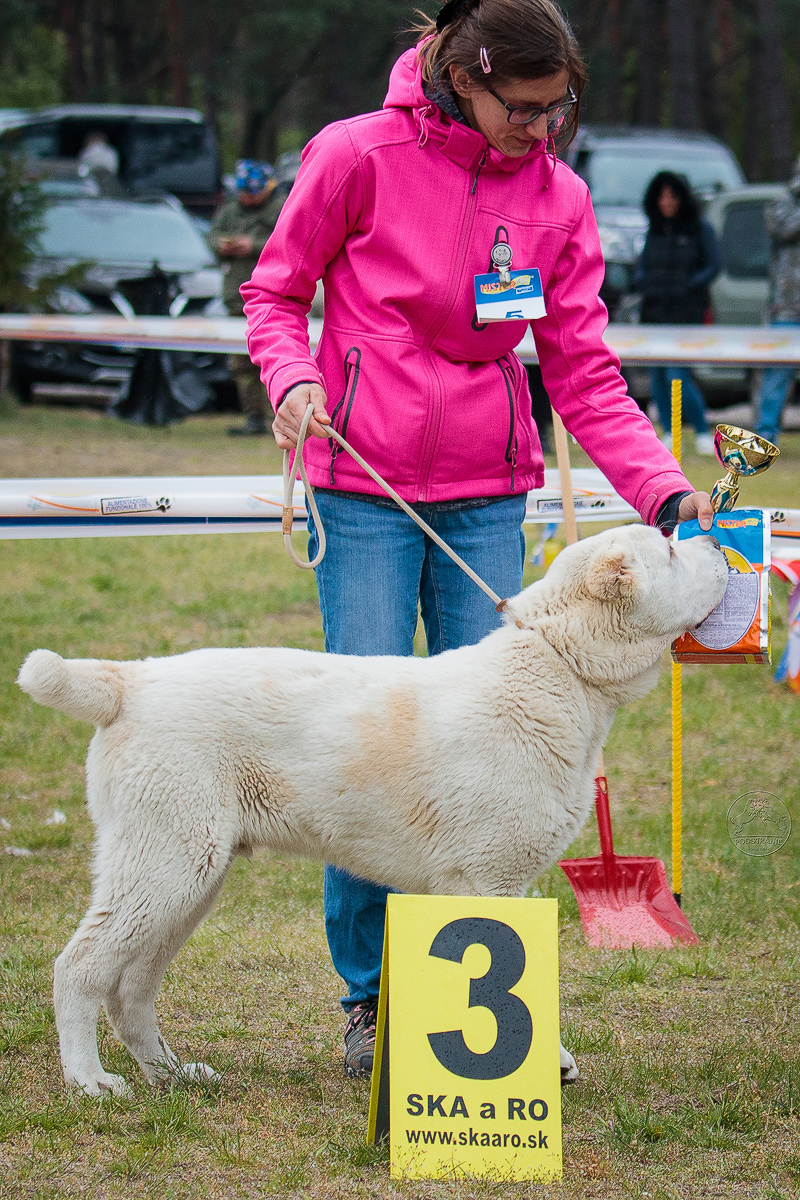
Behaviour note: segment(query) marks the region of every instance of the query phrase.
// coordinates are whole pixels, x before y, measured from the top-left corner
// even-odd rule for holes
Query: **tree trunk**
[[[670,78],[671,116],[673,127],[685,129],[697,129],[699,125],[699,105],[696,50],[695,9],[691,0],[667,0]]]
[[[106,66],[105,25],[103,0],[91,0],[89,11],[91,82],[91,95],[99,101],[107,101],[106,88],[107,71]]]
[[[210,11],[206,16],[205,26],[203,36],[203,77],[204,109],[207,119],[216,127],[218,118],[218,101],[215,44],[215,29]]]
[[[66,41],[69,70],[69,80],[71,97],[72,101],[80,101],[86,98],[86,77],[83,60],[80,36],[78,9],[78,0],[59,0],[59,17]]]
[[[697,16],[699,36],[697,47],[698,89],[702,128],[720,138],[724,138],[723,106],[720,88],[721,74],[721,44],[718,35],[718,13],[715,6],[709,4],[699,9]]]
[[[241,152],[243,159],[258,157],[258,149],[266,114],[263,108],[249,107],[246,114],[242,143]]]
[[[747,89],[745,93],[762,113],[765,100],[762,75],[760,68],[760,40],[755,30],[747,41]],[[764,151],[766,132],[762,126],[755,137],[752,133],[744,139],[742,162],[748,182],[760,182],[765,178],[764,169]]]
[[[113,51],[114,67],[120,94],[120,101],[124,103],[134,103],[139,99],[138,78],[138,62],[132,26],[124,16],[112,10],[112,18],[108,27]]]
[[[165,0],[165,11],[171,87],[174,104],[179,107],[188,107],[190,103],[190,94],[188,72],[185,54],[185,41],[181,0]]]
[[[763,101],[761,112],[767,119],[772,155],[773,177],[781,182],[790,178],[792,166],[791,122],[782,54],[781,36],[775,0],[757,0],[757,9],[759,28],[759,55],[760,75],[763,82]]]
[[[661,109],[661,62],[659,30],[659,12],[655,0],[634,0],[637,53],[637,76],[638,90],[636,115],[637,123],[646,126],[656,126],[660,125]]]
[[[713,39],[717,48],[716,77],[716,95],[723,140],[731,141],[734,109],[734,96],[737,44],[733,18],[733,0],[715,0],[716,32]]]
[[[607,0],[607,30],[610,55],[610,70],[608,76],[606,109],[608,121],[614,125],[622,120],[622,85],[623,63],[621,8],[621,0]]]

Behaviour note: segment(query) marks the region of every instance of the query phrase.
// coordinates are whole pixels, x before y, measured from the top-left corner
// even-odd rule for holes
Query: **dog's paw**
[[[96,1098],[111,1094],[122,1097],[130,1094],[130,1089],[124,1078],[120,1076],[104,1072],[95,1078],[81,1080],[77,1079],[71,1079],[67,1082],[88,1097]]]
[[[562,1045],[560,1048],[560,1058],[561,1084],[574,1083],[579,1077],[580,1073],[575,1059]]]
[[[208,1065],[202,1062],[181,1064],[172,1071],[173,1077],[187,1083],[205,1083],[218,1084],[221,1080],[221,1076]]]

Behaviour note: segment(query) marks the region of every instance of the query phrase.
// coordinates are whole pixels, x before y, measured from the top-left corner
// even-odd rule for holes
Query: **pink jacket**
[[[545,386],[566,426],[623,497],[650,523],[668,496],[692,487],[626,390],[615,354],[602,341],[608,313],[598,297],[604,266],[587,186],[563,163],[546,154],[542,142],[520,159],[501,156],[477,131],[453,121],[425,97],[413,48],[395,63],[383,110],[327,126],[308,144],[296,182],[250,281],[241,287],[248,325],[248,346],[275,409],[293,386],[310,380],[326,387],[328,412],[347,440],[410,502],[507,495],[543,484],[543,456],[531,409],[525,369],[514,350],[526,331],[523,321],[499,322],[476,329],[473,275],[491,270],[490,253],[499,225],[507,229],[516,268],[537,267],[541,275],[548,315],[532,323]],[[307,442],[308,473],[313,485],[367,493],[381,491],[346,453],[328,439]],[[319,278],[325,285],[325,325],[315,357],[310,355],[306,317]]]

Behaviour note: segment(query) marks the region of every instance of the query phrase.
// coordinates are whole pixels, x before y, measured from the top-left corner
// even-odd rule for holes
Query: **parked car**
[[[52,311],[74,314],[167,315],[196,314],[224,316],[221,273],[207,245],[178,201],[170,197],[136,200],[83,196],[68,198],[56,196],[46,210],[37,259],[30,270],[30,282],[78,271],[78,278],[55,287],[48,303]],[[53,396],[78,386],[85,400],[95,391],[99,401],[124,402],[139,354],[136,350],[99,345],[37,342],[15,342],[12,362],[15,386],[25,400],[36,391]],[[211,354],[177,354],[166,352],[172,376],[183,372],[186,398],[178,401],[189,411],[198,411],[220,397],[228,405],[232,388],[224,356]]]
[[[704,212],[719,238],[722,263],[721,272],[711,287],[714,321],[721,324],[758,325],[765,321],[768,298],[768,278],[770,258],[770,241],[765,224],[765,209],[772,203],[786,196],[787,190],[783,184],[754,184],[733,190],[713,199]]]
[[[0,110],[0,145],[18,149],[29,159],[51,159],[76,161],[90,133],[102,133],[119,156],[119,180],[132,195],[165,191],[174,194],[193,212],[211,217],[222,196],[222,182],[216,137],[212,124],[196,110],[153,106],[69,104],[30,111]]]
[[[726,145],[711,135],[696,132],[633,127],[583,126],[567,151],[566,160],[588,184],[597,218],[601,244],[606,262],[606,274],[602,295],[613,316],[619,300],[631,291],[633,266],[643,246],[647,227],[642,201],[648,183],[659,170],[669,170],[685,175],[694,191],[704,199],[743,185],[746,180],[737,159]]]

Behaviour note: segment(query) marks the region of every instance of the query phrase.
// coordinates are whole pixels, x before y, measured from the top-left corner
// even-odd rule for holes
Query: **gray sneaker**
[[[358,1004],[351,1010],[344,1035],[345,1050],[344,1063],[345,1072],[350,1077],[361,1077],[370,1076],[372,1072],[376,1036],[377,1000],[368,1000]]]

